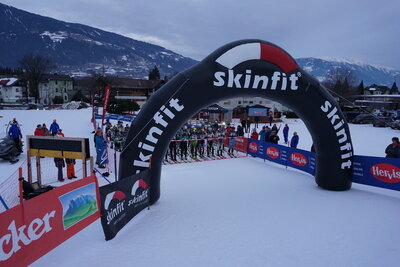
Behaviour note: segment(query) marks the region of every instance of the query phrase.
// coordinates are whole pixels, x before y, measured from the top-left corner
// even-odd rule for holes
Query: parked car
[[[344,111],[343,113],[345,118],[347,122],[351,122],[354,118],[361,114],[363,114],[359,111]]]
[[[400,130],[400,120],[396,120],[390,123],[390,127],[393,129],[397,129]]]
[[[389,127],[391,123],[394,120],[390,117],[384,117],[378,116],[380,117],[376,117],[373,122],[373,126],[376,127]]]
[[[357,124],[369,124],[374,122],[375,118],[375,116],[371,114],[361,114],[357,116],[350,122]]]

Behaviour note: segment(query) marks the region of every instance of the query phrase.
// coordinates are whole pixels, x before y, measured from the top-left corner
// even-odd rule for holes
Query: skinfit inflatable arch
[[[351,188],[351,177],[353,149],[348,126],[335,100],[319,82],[301,69],[290,55],[276,45],[260,40],[240,40],[226,45],[215,51],[196,65],[176,76],[153,94],[132,124],[128,135],[124,149],[121,154],[119,177],[123,179],[150,168],[150,204],[156,202],[160,196],[160,180],[162,159],[166,152],[169,143],[179,128],[189,119],[201,109],[220,100],[243,96],[258,96],[277,101],[294,110],[305,123],[313,139],[317,157],[315,178],[317,185],[325,189],[339,191]]]

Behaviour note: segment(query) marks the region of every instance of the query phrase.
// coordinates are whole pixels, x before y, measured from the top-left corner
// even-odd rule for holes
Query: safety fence
[[[385,158],[379,157],[359,156],[357,155],[353,157],[353,172],[352,181],[356,183],[389,189],[400,191],[400,159]],[[315,153],[307,151],[261,141],[252,139],[248,139],[248,154],[260,158],[267,160],[286,166],[298,169],[313,175],[315,174],[316,164],[317,157],[316,159]]]

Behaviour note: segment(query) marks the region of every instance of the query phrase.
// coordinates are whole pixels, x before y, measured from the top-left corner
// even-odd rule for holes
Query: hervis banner
[[[390,189],[400,191],[400,159],[392,158],[371,157],[367,156],[359,156],[354,156],[353,182],[368,185]]]
[[[80,231],[99,218],[100,212],[98,203],[99,197],[97,180],[95,176],[91,176],[65,185],[42,194],[0,214],[0,266],[27,266],[59,245]]]
[[[136,215],[145,208],[149,206],[149,171],[144,171],[128,179],[124,179],[104,186],[100,187],[101,211],[101,221],[106,240],[109,240],[115,237],[118,232]]]
[[[283,165],[298,169],[308,173],[315,176],[316,160],[315,153],[299,149],[293,148],[253,139],[248,139],[248,154]]]

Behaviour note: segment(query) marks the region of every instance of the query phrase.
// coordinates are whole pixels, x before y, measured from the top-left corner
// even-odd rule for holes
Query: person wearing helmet
[[[233,156],[234,149],[235,143],[236,132],[235,131],[235,127],[232,127],[231,131],[229,133],[229,143],[228,154],[231,156]]]
[[[208,127],[207,132],[207,136],[206,134],[207,140],[207,157],[210,157],[211,154],[213,158],[214,156],[214,135],[211,127]]]

